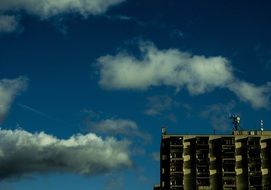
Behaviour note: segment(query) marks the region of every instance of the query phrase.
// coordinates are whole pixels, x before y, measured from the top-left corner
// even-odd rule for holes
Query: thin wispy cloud
[[[18,28],[19,24],[18,16],[22,13],[36,16],[42,20],[48,19],[60,15],[64,16],[66,14],[78,14],[85,18],[91,15],[100,15],[104,13],[111,7],[120,4],[126,0],[60,0],[62,1],[54,0],[45,0],[41,1],[25,0],[0,0],[0,32],[13,32]],[[120,19],[128,19],[128,17],[120,17]]]
[[[236,103],[233,101],[228,102],[230,103],[224,104],[220,103],[218,104],[214,104],[206,106],[204,110],[200,112],[200,114],[199,115],[204,118],[209,120],[214,130],[226,131],[230,131],[231,130],[231,126],[229,120],[229,114],[232,114],[233,111]]]
[[[95,112],[91,110],[84,110],[85,114],[87,114],[85,117],[84,122],[84,126],[86,126],[86,130],[89,132],[93,132],[99,135],[104,136],[112,136],[118,139],[127,140],[131,142],[130,149],[131,156],[136,157],[141,157],[145,155],[146,153],[145,149],[147,145],[151,143],[152,141],[152,136],[145,130],[141,127],[134,121],[129,119],[115,118],[111,117],[107,118],[103,118],[104,115],[109,115]]]
[[[0,123],[3,122],[4,119],[8,113],[13,102],[16,96],[18,96],[22,91],[26,89],[28,81],[29,80],[25,77],[17,77],[19,78],[11,79],[4,79],[0,80]]]
[[[80,14],[84,16],[93,15],[97,15],[106,12],[109,7],[119,4],[126,0],[64,0],[60,1],[50,0],[39,1],[25,0],[0,0],[0,11],[4,12],[7,11],[24,11],[27,13],[35,15],[40,17],[44,19],[60,14],[69,13],[76,13]]]
[[[151,155],[152,159],[155,161],[160,162],[160,152],[153,152]]]
[[[107,18],[111,20],[120,21],[128,21],[137,20],[133,17],[131,17],[124,15],[106,15],[106,19]]]
[[[179,40],[184,38],[184,34],[181,30],[177,29],[174,29],[174,30],[169,33],[171,34],[169,34],[171,39],[173,40],[177,40],[175,39]]]
[[[18,17],[17,17],[13,15],[1,15],[0,13],[0,33],[6,33],[13,32],[17,30],[19,26],[19,21]]]
[[[16,104],[23,109],[38,115],[46,119],[54,121],[61,123],[63,123],[65,122],[61,120],[53,117],[43,112],[32,107],[28,106],[24,104],[18,103],[20,104]]]
[[[152,96],[147,98],[148,101],[146,105],[146,110],[145,108],[144,114],[151,116],[163,117],[173,122],[177,122],[175,121],[177,120],[175,114],[173,113],[173,109],[179,107],[179,103],[172,99],[170,96],[166,95],[155,95],[157,96]]]
[[[40,111],[29,106],[23,104],[19,104],[17,105],[24,109],[30,111],[39,115],[48,119],[52,119],[53,118],[43,112]]]
[[[108,175],[108,178],[105,183],[104,186],[103,190],[121,190],[125,189],[125,184],[124,179],[122,175],[123,174],[117,173],[112,173],[112,175],[111,173],[109,177]]]
[[[90,120],[86,122],[87,126],[89,130],[99,134],[104,134],[112,136],[118,136],[120,135],[124,137],[129,139],[133,138],[138,138],[144,141],[145,142],[149,142],[151,141],[151,137],[148,133],[140,131],[139,127],[138,127],[137,123],[131,120],[123,119],[104,119],[106,120],[92,121]]]
[[[147,107],[145,111],[144,112],[145,114],[153,116],[157,115],[161,115],[162,113],[162,112],[170,110],[174,105],[173,99],[166,95],[157,95],[159,96],[154,96],[146,98],[148,99]]]

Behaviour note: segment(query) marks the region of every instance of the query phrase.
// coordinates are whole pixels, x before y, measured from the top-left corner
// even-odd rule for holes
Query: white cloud
[[[19,77],[15,79],[4,79],[0,80],[0,122],[3,121],[4,118],[8,112],[12,103],[13,102],[15,97],[23,90],[26,88],[27,84],[27,79],[24,77]]]
[[[0,15],[0,33],[3,32],[12,32],[16,31],[16,30],[18,27],[19,26],[18,19],[16,16],[4,15]]]
[[[100,79],[99,84],[106,89],[123,89],[144,90],[154,86],[162,86],[160,85],[173,86],[178,90],[182,88],[186,88],[190,94],[195,95],[206,93],[216,88],[226,88],[235,93],[241,100],[249,102],[254,108],[266,107],[266,104],[269,104],[269,96],[271,92],[270,84],[259,87],[241,80],[234,76],[233,69],[229,62],[226,58],[219,56],[211,57],[207,57],[200,55],[195,55],[175,49],[170,49],[160,50],[151,43],[141,43],[139,47],[142,59],[121,51],[116,55],[106,55],[99,58],[97,60],[100,67]]]
[[[90,130],[95,132],[98,133],[110,135],[122,135],[126,137],[134,137],[132,138],[138,137],[142,139],[147,142],[149,142],[151,139],[150,135],[146,133],[140,131],[136,122],[130,120],[122,119],[106,119],[96,122],[92,122],[90,121],[87,123]]]
[[[215,87],[219,87],[224,86],[232,80],[232,75],[231,68],[227,60],[222,57],[215,57],[195,56],[185,52],[182,52],[176,49],[158,50],[153,44],[147,43],[142,43],[140,46],[141,53],[143,54],[143,59],[138,59],[131,55],[121,52],[114,56],[108,55],[100,57],[98,61],[101,67],[100,74],[101,78],[99,82],[103,87],[111,89],[146,89],[152,86],[166,85],[173,86],[177,88],[186,87],[191,94],[200,94],[210,90]]]
[[[74,135],[67,139],[59,139],[53,136],[46,134],[43,132],[33,134],[23,130],[0,130],[0,179],[22,177],[28,175],[34,172],[38,172],[42,173],[49,172],[71,172],[86,175],[96,175],[102,173],[110,172],[113,170],[130,167],[133,165],[128,152],[129,142],[127,141],[118,141],[113,138],[109,138],[103,139],[92,133],[84,135],[80,134]]]
[[[39,16],[42,18],[46,18],[54,16],[60,14],[72,12],[78,13],[84,16],[101,14],[105,12],[110,6],[116,5],[126,0],[44,0],[40,1],[34,0],[0,0],[0,11],[19,11],[21,10],[31,14]]]
[[[271,91],[271,82],[269,82],[265,85],[259,86],[257,86],[254,84],[242,81],[240,81],[236,80],[236,82],[229,85],[229,89],[235,93],[242,101],[249,102],[251,103],[253,107],[258,108],[264,107],[265,108],[269,108]]]

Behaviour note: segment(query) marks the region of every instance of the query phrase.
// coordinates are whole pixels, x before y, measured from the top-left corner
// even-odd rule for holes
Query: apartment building
[[[258,130],[252,131],[235,130],[229,135],[186,135],[168,134],[164,128],[162,132],[160,154],[160,184],[154,186],[154,190],[241,190],[271,190],[271,131]]]

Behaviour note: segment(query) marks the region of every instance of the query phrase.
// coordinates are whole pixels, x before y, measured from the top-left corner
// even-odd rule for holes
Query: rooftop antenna
[[[167,131],[166,132],[166,127],[162,127],[162,135],[166,135]]]
[[[233,131],[236,131],[241,130],[240,123],[241,119],[239,115],[231,114],[229,115],[229,119],[233,120],[232,121]]]
[[[262,120],[260,120],[260,123],[261,131],[264,131],[264,121]]]

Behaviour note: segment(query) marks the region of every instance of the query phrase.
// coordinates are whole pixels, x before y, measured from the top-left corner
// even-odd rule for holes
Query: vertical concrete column
[[[170,151],[170,136],[164,135],[163,135],[161,140],[160,155],[160,186],[161,190],[168,190],[170,187]]]
[[[266,190],[271,188],[271,154],[271,138],[269,137],[261,137],[261,150],[262,160],[261,164],[262,180],[262,184],[263,190]]]
[[[235,168],[236,174],[236,186],[237,190],[245,190],[249,189],[248,186],[248,171],[247,152],[247,140],[246,136],[241,136],[235,136],[235,154],[236,164]]]
[[[196,168],[195,147],[195,138],[193,138],[190,136],[184,136],[183,141],[184,150],[183,155],[184,163],[183,167],[184,177],[184,190],[195,190],[196,188]]]
[[[209,167],[210,173],[210,186],[212,190],[220,189],[222,186],[222,167],[221,148],[222,150],[221,143],[222,143],[221,140],[222,140],[220,136],[210,136],[209,143],[209,157],[210,163]]]

